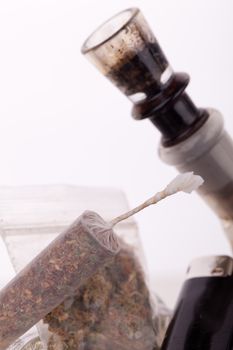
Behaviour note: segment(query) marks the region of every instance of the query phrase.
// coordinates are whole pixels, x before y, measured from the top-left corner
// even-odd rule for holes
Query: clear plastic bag
[[[145,276],[140,264],[131,247],[125,245],[117,255],[113,262],[100,269],[85,285],[78,290],[76,295],[66,300],[44,318],[44,322],[48,324],[51,332],[48,341],[48,349],[52,350],[61,349],[79,350],[90,349],[96,350],[101,349],[123,350],[130,349],[141,350],[139,349],[149,350],[158,348],[158,341],[157,332],[153,318],[153,310],[151,304],[149,291],[145,282]]]
[[[114,229],[123,242],[123,248],[111,264],[102,268],[82,286],[72,298],[65,299],[63,303],[53,310],[39,323],[37,327],[44,346],[51,350],[78,349],[82,350],[113,349],[123,350],[128,349],[158,349],[166,327],[170,317],[169,313],[157,297],[151,297],[146,281],[142,251],[137,228],[133,220],[129,219],[121,223]],[[80,214],[88,208],[100,213],[107,222],[122,212],[128,210],[127,203],[124,196],[120,191],[100,189],[86,189],[68,186],[35,187],[2,190],[1,202],[3,223],[2,228],[2,235],[7,246],[13,264],[17,272],[22,268],[38,253],[60,233]]]

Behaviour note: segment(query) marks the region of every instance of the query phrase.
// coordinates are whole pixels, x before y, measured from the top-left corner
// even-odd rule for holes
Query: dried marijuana
[[[112,262],[99,269],[97,273],[90,278],[76,293],[73,297],[67,299],[44,318],[44,322],[48,323],[51,334],[48,343],[48,350],[143,350],[148,350],[157,349],[156,342],[156,333],[154,328],[152,307],[151,306],[149,292],[145,282],[145,276],[139,263],[131,248],[125,246],[115,257]]]
[[[60,235],[46,248],[28,265],[0,292],[0,350],[4,350],[19,337],[68,297],[74,294],[78,287],[88,280],[100,266],[111,260],[119,250],[118,242],[110,226],[97,214],[90,211],[85,211],[66,231]]]

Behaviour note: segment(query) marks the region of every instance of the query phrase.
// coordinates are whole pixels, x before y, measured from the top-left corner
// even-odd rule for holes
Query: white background
[[[0,0],[0,156],[1,162],[0,185],[43,184],[68,184],[118,187],[126,192],[131,206],[135,205],[163,187],[177,173],[174,169],[162,163],[157,154],[157,147],[160,139],[159,132],[147,121],[136,122],[130,117],[131,103],[98,72],[80,53],[80,47],[87,36],[102,22],[120,10],[132,6],[139,6],[150,24],[162,47],[175,70],[188,72],[192,78],[188,91],[198,106],[210,106],[218,108],[224,115],[227,129],[233,135],[232,93],[233,71],[233,23],[232,18],[233,4],[232,0],[159,0],[112,1],[68,0],[64,1],[40,0]],[[166,294],[162,287],[164,277],[171,280],[182,275],[191,259],[199,255],[229,253],[229,249],[217,219],[196,194],[190,196],[180,194],[153,208],[148,209],[137,217],[151,276],[157,281],[157,288]]]

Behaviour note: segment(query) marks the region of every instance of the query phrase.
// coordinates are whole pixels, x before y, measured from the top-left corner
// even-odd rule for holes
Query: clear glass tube
[[[148,99],[152,93],[159,91],[162,85],[170,78],[172,71],[166,58],[147,22],[139,9],[135,8],[131,8],[121,12],[111,18],[90,35],[84,43],[82,49],[82,53],[115,85],[134,103]]]
[[[36,327],[34,327],[26,333],[11,345],[10,346],[7,350],[44,350],[44,347],[41,341],[37,331]]]

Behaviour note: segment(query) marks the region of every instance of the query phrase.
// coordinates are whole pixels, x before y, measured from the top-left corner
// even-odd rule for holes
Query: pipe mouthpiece
[[[164,85],[172,74],[172,71],[167,60],[149,26],[139,9],[135,8],[131,8],[121,12],[111,18],[90,35],[83,45],[82,49],[82,53],[108,78],[134,103],[140,102],[149,98],[157,92],[161,90],[161,86]]]
[[[130,99],[133,104],[132,116],[136,119],[142,119],[149,118],[154,125],[158,128],[162,135],[162,142],[164,146],[171,146],[186,139],[199,128],[200,128],[208,117],[207,112],[202,109],[198,109],[189,97],[184,91],[189,81],[189,76],[184,73],[174,73],[171,67],[147,22],[138,8],[131,8],[117,14],[104,23],[93,33],[89,37],[83,45],[82,52],[102,73]]]

